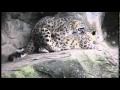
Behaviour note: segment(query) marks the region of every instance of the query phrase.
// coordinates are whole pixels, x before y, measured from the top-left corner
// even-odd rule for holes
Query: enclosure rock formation
[[[26,78],[28,77],[37,78],[35,77],[42,78],[69,78],[117,78],[118,76],[118,65],[119,64],[115,65],[111,62],[112,59],[108,53],[100,51],[88,50],[67,50],[62,52],[46,53],[29,55],[26,57],[20,59],[20,60],[13,62],[7,62],[7,60],[8,56],[12,53],[18,48],[20,48],[26,46],[29,41],[30,33],[37,21],[43,17],[48,15],[53,16],[53,15],[60,16],[76,18],[85,21],[87,28],[91,29],[95,29],[96,28],[94,24],[91,27],[91,24],[87,22],[85,13],[81,12],[31,12],[3,12],[2,15],[2,26],[1,30],[2,42],[1,41],[2,51],[2,77],[21,77]],[[108,13],[104,17],[109,19],[103,19],[103,23],[102,27],[103,32],[103,36],[106,37],[107,36],[104,36],[106,31],[103,30],[107,30],[107,35],[114,36],[111,32],[115,31],[114,35],[115,37],[109,42],[115,41],[116,43],[114,46],[117,46],[117,38],[118,34],[117,33],[118,28],[117,27],[117,22],[113,23],[115,19],[108,18],[108,17],[112,14]],[[114,55],[117,59],[118,57],[118,48],[114,49],[115,53],[116,52]],[[109,31],[110,27],[108,26],[115,27],[114,29]],[[111,23],[113,24],[103,24],[105,23]],[[116,17],[116,13],[115,15],[111,16]],[[106,39],[107,42],[110,39]],[[107,27],[106,28],[106,29],[103,28]]]

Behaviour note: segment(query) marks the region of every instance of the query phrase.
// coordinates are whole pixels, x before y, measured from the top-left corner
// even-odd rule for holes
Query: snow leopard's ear
[[[90,38],[94,41],[96,41],[96,35],[93,35],[96,33],[92,31],[92,33],[90,32],[86,32],[86,35],[90,36],[88,37]]]
[[[92,35],[96,37],[97,41],[100,37],[98,31],[94,30],[91,32]]]
[[[92,35],[96,35],[96,31],[92,31]]]

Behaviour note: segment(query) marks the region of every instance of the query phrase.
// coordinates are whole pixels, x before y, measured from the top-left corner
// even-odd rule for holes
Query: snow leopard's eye
[[[84,34],[85,33],[85,29],[83,28],[78,28],[78,33],[80,34]]]

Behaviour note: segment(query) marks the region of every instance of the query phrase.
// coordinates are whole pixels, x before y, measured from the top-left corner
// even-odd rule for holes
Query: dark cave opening
[[[105,12],[105,15],[102,25],[103,32],[107,32],[107,34],[106,41],[107,41],[113,46],[119,45],[118,44],[118,37],[119,23],[119,13],[117,12]]]

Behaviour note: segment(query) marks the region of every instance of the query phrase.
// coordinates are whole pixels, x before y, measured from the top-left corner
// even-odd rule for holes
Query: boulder
[[[31,77],[29,75],[29,72],[31,76],[32,74],[31,78],[117,78],[119,77],[118,72],[119,67],[118,66],[118,59],[116,55],[116,60],[117,64],[115,65],[112,57],[106,52],[94,50],[67,50],[65,51],[49,53],[45,53],[29,55],[20,59],[16,60],[15,62],[11,62],[2,64],[2,78],[8,78],[8,77],[12,78],[16,77],[23,78],[27,78]],[[17,77],[16,75],[17,72]],[[21,69],[22,67],[22,71]],[[117,55],[117,52],[116,53]],[[23,69],[24,68],[26,69]],[[30,72],[31,71],[33,72]]]
[[[9,55],[15,51],[15,49],[23,47],[27,44],[29,40],[30,34],[32,28],[30,27],[32,26],[18,19],[12,19],[9,21],[5,21],[7,22],[2,23],[2,56],[3,56],[5,57],[2,58],[6,57],[7,60],[8,55]],[[4,61],[3,59],[2,61]]]

